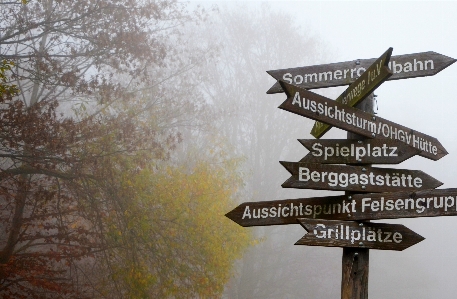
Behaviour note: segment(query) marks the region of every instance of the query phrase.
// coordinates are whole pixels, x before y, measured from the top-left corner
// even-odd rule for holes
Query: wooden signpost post
[[[242,203],[225,216],[244,227],[293,224],[301,224],[307,233],[295,245],[343,247],[341,299],[368,299],[369,249],[392,250],[400,251],[421,242],[424,238],[402,225],[368,222],[377,219],[448,216],[457,216],[457,188],[447,189],[434,189],[443,183],[418,170],[413,170],[371,167],[371,164],[397,164],[416,155],[437,161],[448,153],[439,141],[435,138],[373,115],[372,110],[372,92],[385,81],[435,75],[457,60],[434,52],[391,56],[393,48],[389,49],[377,59],[368,59],[298,68],[268,71],[278,81],[267,93],[286,92],[287,98],[278,108],[318,121],[311,132],[314,137],[319,138],[333,126],[348,131],[348,139],[326,140],[299,140],[310,152],[298,162],[279,162],[293,175],[281,185],[285,188],[344,190],[346,195]],[[306,89],[351,85],[334,101]]]

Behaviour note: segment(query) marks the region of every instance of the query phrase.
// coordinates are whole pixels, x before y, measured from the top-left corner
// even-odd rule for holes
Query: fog
[[[294,245],[306,232],[299,224],[243,227],[223,216],[241,203],[342,195],[344,191],[281,188],[291,174],[278,161],[299,162],[309,151],[296,139],[314,139],[310,132],[315,121],[277,108],[287,98],[284,93],[266,94],[275,81],[266,71],[376,58],[392,47],[394,56],[432,51],[457,59],[457,2],[373,1],[175,1],[171,0],[51,1],[3,1],[0,5],[0,108],[2,133],[0,141],[0,298],[225,298],[232,299],[305,298],[328,299],[341,297],[342,248]],[[457,268],[457,217],[443,217],[373,220],[378,223],[402,224],[426,239],[402,251],[370,250],[369,298],[455,298],[457,290],[453,274]],[[419,170],[444,183],[439,189],[457,188],[457,144],[453,78],[457,78],[457,62],[434,76],[384,82],[376,91],[374,111],[379,117],[436,138],[449,153],[435,162],[418,155],[397,165],[380,165],[388,168]],[[312,91],[335,100],[347,87],[313,89]],[[346,139],[347,132],[333,127],[323,139]]]
[[[239,6],[240,2],[229,1],[215,2],[211,1],[195,2],[209,7],[217,3],[221,12],[248,9],[252,19],[257,19],[262,12],[261,7],[270,6],[272,12],[285,12],[297,27],[295,32],[283,32],[281,37],[271,37],[271,55],[278,55],[276,62],[255,65],[248,71],[261,79],[252,89],[260,90],[256,98],[239,99],[250,103],[250,112],[263,118],[269,130],[258,130],[259,134],[267,134],[252,142],[264,142],[244,152],[252,174],[251,198],[239,199],[239,203],[253,200],[272,200],[342,194],[342,192],[282,189],[281,185],[290,175],[279,163],[280,160],[296,162],[308,152],[296,139],[314,139],[309,133],[314,121],[275,108],[285,100],[284,94],[269,95],[265,93],[276,81],[265,72],[269,70],[380,57],[391,46],[395,55],[433,51],[453,58],[457,58],[457,43],[455,39],[457,32],[457,1],[299,1],[243,1],[245,6]],[[298,224],[277,227],[245,228],[254,231],[264,241],[247,252],[237,269],[237,275],[226,288],[225,298],[340,298],[342,248],[309,247],[292,245],[306,232]],[[401,252],[376,250],[370,250],[369,298],[454,298],[457,290],[453,274],[457,268],[457,230],[457,217],[431,217],[404,219],[378,220],[383,223],[401,223],[424,237],[424,241]],[[453,78],[457,78],[457,65],[453,64],[434,76],[386,82],[375,91],[377,98],[376,113],[381,117],[437,138],[450,153],[436,162],[417,156],[400,164],[387,167],[421,170],[444,183],[440,188],[457,188],[457,139],[454,131],[457,124]],[[271,18],[263,18],[256,26],[280,28],[282,24]],[[334,99],[345,89],[340,87],[316,91]],[[346,132],[333,128],[324,138],[346,138]],[[312,38],[315,46],[303,44],[302,40],[293,40],[297,33]],[[225,47],[236,50],[243,48],[221,35]],[[274,143],[283,150],[263,152]],[[254,164],[260,154],[264,156],[259,163]],[[232,105],[237,105],[237,99],[232,99]],[[257,152],[254,148],[262,148],[262,153]],[[248,45],[253,40],[244,40]],[[278,45],[277,41],[288,41]]]

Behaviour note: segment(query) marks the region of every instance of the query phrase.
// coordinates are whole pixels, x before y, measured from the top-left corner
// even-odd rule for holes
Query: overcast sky
[[[275,9],[288,11],[302,29],[318,37],[328,45],[332,60],[327,63],[369,58],[377,58],[389,48],[393,46],[393,55],[397,55],[433,51],[457,59],[457,1],[266,1]],[[455,280],[457,269],[457,216],[376,221],[387,223],[402,223],[427,239],[403,252],[382,251],[370,250],[370,277],[369,290],[370,298],[395,298],[408,298],[409,290],[423,288],[422,298],[455,298],[457,293],[457,284]],[[445,183],[439,188],[457,188],[457,99],[456,95],[457,77],[457,62],[434,76],[386,82],[377,89],[378,101],[378,115],[384,118],[437,138],[450,154],[438,161],[433,161],[420,157],[412,158],[394,167],[421,170]],[[345,138],[345,132],[336,130],[331,137]],[[265,94],[265,103],[278,106],[281,102],[271,101]],[[284,159],[292,161],[295,157],[277,157],[277,161]],[[234,1],[222,1],[224,5],[229,5]],[[252,5],[259,5],[258,1],[248,1]],[[289,198],[288,191],[284,190],[284,198]],[[303,65],[288,65],[283,68],[296,67]],[[205,1],[205,3],[222,3],[214,1]],[[300,138],[313,138],[309,134]],[[289,175],[284,172],[282,180]],[[316,246],[313,250],[323,250]],[[330,250],[341,250],[335,247]]]

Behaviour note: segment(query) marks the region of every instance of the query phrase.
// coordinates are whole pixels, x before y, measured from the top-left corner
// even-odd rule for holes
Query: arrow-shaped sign
[[[382,55],[355,81],[334,101],[345,104],[352,107],[356,106],[360,102],[364,99],[385,81],[393,74],[387,66],[392,53],[393,48],[390,48]],[[314,137],[319,138],[325,134],[331,127],[327,124],[316,121],[313,127],[311,133]]]
[[[343,221],[334,220],[308,219],[300,218],[298,220],[308,233],[294,244],[297,245],[321,246],[334,247],[349,247],[388,250],[396,250],[401,251],[426,239],[403,225],[397,224],[389,224],[365,222]]]
[[[397,140],[379,139],[353,140],[348,139],[299,139],[299,142],[310,151],[300,162],[330,164],[398,164],[416,155],[421,151]]]
[[[312,89],[348,85],[355,81],[376,59],[374,58],[319,65],[266,71],[277,80],[300,86],[305,89]],[[388,66],[393,74],[388,80],[394,80],[428,76],[433,76],[453,63],[457,60],[435,52],[430,51],[420,53],[392,56]],[[277,81],[266,93],[271,94],[283,92],[282,88]]]
[[[353,191],[380,192],[389,192],[409,190],[432,189],[440,186],[444,184],[425,173],[419,170],[414,170],[383,168],[360,166],[336,165],[326,164],[281,161],[279,162],[293,175],[281,185],[284,188],[317,189],[330,190]]]
[[[296,224],[296,218],[340,220],[368,220],[425,217],[450,216],[457,216],[457,188],[446,189],[424,190],[412,192],[408,191],[385,193],[356,194],[308,198],[287,199],[270,201],[248,202],[241,204],[227,214],[228,218],[242,226],[248,227],[253,226],[283,225]]]
[[[419,155],[436,161],[448,153],[437,139],[428,135],[421,133],[387,120],[348,106],[312,92],[283,82],[280,82],[286,92],[287,98],[278,108],[303,116],[329,124],[347,131],[371,138],[398,140],[420,150]]]

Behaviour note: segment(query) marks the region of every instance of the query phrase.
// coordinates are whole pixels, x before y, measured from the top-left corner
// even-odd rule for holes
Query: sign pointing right
[[[399,224],[388,224],[365,222],[344,221],[332,220],[310,219],[299,218],[298,220],[308,233],[294,244],[297,245],[323,246],[332,247],[350,247],[401,251],[418,243],[425,239],[425,238],[404,226]]]
[[[416,190],[436,188],[444,184],[427,174],[419,170],[382,168],[342,165],[324,164],[280,161],[280,163],[293,175],[281,185],[285,188],[316,189],[327,190],[331,190],[373,192],[389,192],[410,190],[412,191]]]
[[[376,59],[374,58],[318,65],[292,68],[266,71],[278,81],[267,91],[267,94],[271,94],[283,92],[283,89],[278,82],[282,81],[299,86],[306,89],[313,89],[349,85],[369,67]],[[438,73],[456,61],[456,59],[432,51],[426,52],[392,56],[388,65],[389,68],[394,74],[386,80],[394,80],[405,79],[417,77],[432,76]]]
[[[389,48],[386,52],[381,55],[366,71],[343,92],[335,101],[353,107],[355,106],[364,99],[385,81],[393,74],[387,66],[389,62],[393,49]],[[314,137],[319,138],[325,134],[331,127],[330,125],[316,121],[313,127],[311,133]]]
[[[302,88],[284,82],[280,82],[288,97],[278,108],[312,119],[320,121],[353,133],[372,138],[398,140],[422,151],[418,155],[434,160],[438,160],[448,153],[437,139],[430,136],[368,113],[355,108],[348,106]]]
[[[457,216],[457,187],[448,189],[441,189],[393,192],[385,193],[362,193],[346,195],[306,198],[287,199],[255,202],[244,202],[226,214],[228,218],[242,226],[248,227],[253,226],[283,225],[296,224],[296,219],[300,218],[336,220],[368,220],[425,217]]]

